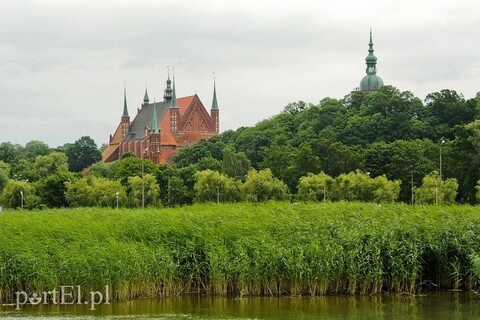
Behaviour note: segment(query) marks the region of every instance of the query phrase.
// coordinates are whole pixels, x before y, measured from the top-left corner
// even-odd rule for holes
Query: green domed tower
[[[367,75],[361,80],[359,90],[362,91],[375,91],[379,89],[383,84],[383,80],[376,74],[377,70],[376,71],[377,58],[374,54],[373,44],[372,39],[372,33],[370,29],[369,53],[365,60],[367,66],[366,71]]]

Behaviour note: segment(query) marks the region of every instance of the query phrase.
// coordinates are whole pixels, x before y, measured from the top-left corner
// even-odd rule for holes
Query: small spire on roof
[[[177,109],[178,108],[177,103],[176,95],[175,84],[175,76],[173,73],[173,84],[172,97],[171,108]]]
[[[121,116],[125,117],[129,117],[127,106],[126,93],[126,83],[124,86],[124,106],[123,115]]]
[[[211,109],[219,109],[218,106],[216,94],[216,87],[215,72],[213,73],[214,77],[214,89],[213,96],[212,105]]]
[[[151,132],[155,134],[158,134],[159,132],[158,125],[158,121],[156,109],[156,102],[154,97],[153,112],[152,123],[152,127]]]
[[[147,90],[147,84],[145,87],[145,93],[143,101],[144,101],[144,104],[148,104],[149,102],[149,98]]]
[[[373,44],[372,37],[372,31],[370,27],[370,30],[369,47],[368,51],[369,53],[365,59],[367,66],[367,74],[371,74],[376,73],[376,70],[377,58],[374,54]]]

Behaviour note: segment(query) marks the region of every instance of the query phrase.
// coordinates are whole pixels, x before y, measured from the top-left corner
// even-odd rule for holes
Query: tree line
[[[293,195],[297,193],[299,179],[311,173],[316,174],[323,172],[334,178],[358,170],[374,177],[385,175],[387,179],[400,182],[399,201],[410,203],[416,199],[417,191],[427,178],[427,184],[434,181],[437,202],[442,202],[444,186],[456,186],[455,203],[477,203],[478,182],[480,178],[480,94],[468,100],[452,89],[428,94],[424,102],[407,91],[401,91],[391,86],[384,86],[375,92],[353,92],[341,99],[324,98],[317,104],[307,104],[301,101],[289,104],[280,114],[260,122],[254,126],[223,132],[218,139],[211,139],[182,150],[173,162],[180,167],[210,158],[222,162],[222,150],[225,146],[244,154],[254,168],[258,170],[269,168],[275,177],[285,182]],[[419,194],[419,199],[427,199]]]
[[[32,141],[23,146],[6,142],[0,143],[0,206],[15,208],[103,206],[110,207],[172,206],[211,201],[218,202],[279,200],[306,201],[357,201],[423,203],[475,203],[480,196],[480,95],[469,100],[452,90],[445,90],[427,95],[423,102],[408,91],[402,92],[391,86],[384,86],[377,92],[353,92],[341,99],[324,98],[317,104],[307,104],[301,101],[287,105],[281,113],[252,126],[227,131],[217,136],[189,147],[182,148],[171,164],[156,165],[127,153],[119,160],[109,164],[101,162],[101,150],[90,137],[83,137],[73,143],[54,149],[39,141]]]

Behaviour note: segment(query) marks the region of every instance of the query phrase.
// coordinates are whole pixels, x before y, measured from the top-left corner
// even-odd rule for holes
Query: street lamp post
[[[146,151],[147,153],[148,148],[146,148],[142,153],[142,188],[141,192],[142,194],[142,209],[146,208],[145,207],[145,191],[144,174],[144,158]]]
[[[119,207],[119,191],[116,191],[116,209],[120,208]]]
[[[439,168],[440,184],[439,189],[440,187],[440,204],[444,203],[443,202],[443,185],[442,166],[442,146],[445,142],[445,141],[442,137],[441,143],[440,141],[439,158]]]
[[[170,193],[170,177],[168,178],[167,187],[167,204],[169,205],[171,204]]]
[[[414,202],[414,171],[412,167],[411,174],[411,203],[413,206]]]
[[[23,191],[20,191],[21,199],[21,208],[23,211],[24,205],[24,195]]]

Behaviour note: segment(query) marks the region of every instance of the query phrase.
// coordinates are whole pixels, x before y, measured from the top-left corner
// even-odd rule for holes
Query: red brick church
[[[214,81],[213,100],[209,114],[197,94],[176,99],[175,84],[175,76],[172,82],[168,76],[164,93],[164,101],[151,103],[146,89],[143,102],[132,122],[127,109],[126,90],[124,92],[124,108],[121,120],[114,134],[110,136],[109,144],[102,154],[102,161],[110,162],[120,159],[122,155],[128,152],[133,152],[137,157],[149,159],[156,164],[170,162],[181,147],[191,145],[202,139],[207,139],[219,133],[219,110],[216,95],[216,89]]]

